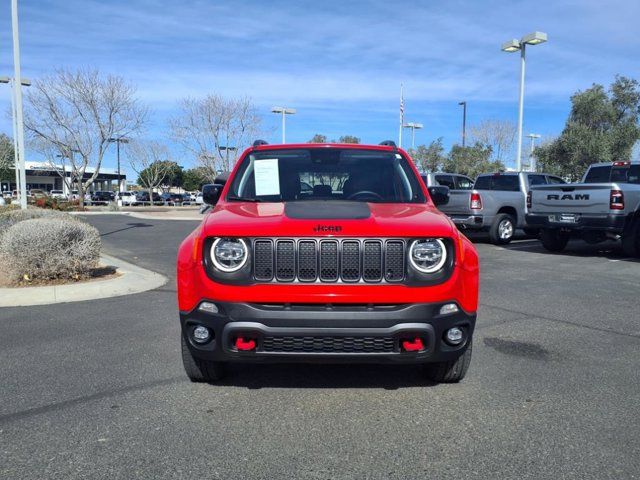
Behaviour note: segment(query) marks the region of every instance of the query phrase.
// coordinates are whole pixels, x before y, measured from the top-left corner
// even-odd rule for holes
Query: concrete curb
[[[124,212],[115,211],[111,212],[67,212],[73,215],[87,216],[102,215],[124,215],[129,216],[135,218],[151,220],[160,220],[183,221],[202,221],[205,215],[198,214],[198,216],[186,217],[165,216],[153,215],[147,215],[143,213],[133,212]]]
[[[167,282],[167,278],[162,275],[107,255],[101,255],[101,264],[115,267],[120,276],[112,279],[62,285],[14,288],[0,288],[0,307],[10,307],[44,305],[101,299],[140,293],[158,288]]]

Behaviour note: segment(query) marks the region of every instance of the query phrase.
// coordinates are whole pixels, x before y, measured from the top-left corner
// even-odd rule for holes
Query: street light
[[[529,158],[529,163],[531,171],[535,171],[533,168],[533,156],[535,145],[535,139],[539,139],[542,135],[538,134],[531,133],[526,136],[531,139],[531,146]]]
[[[462,101],[458,103],[458,105],[463,106],[463,113],[462,134],[462,145],[463,149],[465,147],[466,139],[466,117],[467,103],[466,101]]]
[[[118,192],[120,192],[122,185],[121,179],[120,156],[120,143],[129,143],[128,139],[124,137],[113,137],[106,140],[110,143],[117,143],[117,163],[118,185]],[[125,192],[126,190],[126,183],[125,185]]]
[[[286,115],[290,115],[295,114],[298,112],[294,109],[283,107],[272,107],[271,111],[272,113],[281,114],[282,116],[282,144],[286,143],[285,140],[285,128],[286,130],[285,119]]]
[[[410,128],[412,132],[412,149],[416,148],[415,147],[415,130],[418,129],[422,129],[424,124],[412,122],[408,122],[403,124],[404,129],[405,128]]]
[[[21,192],[20,183],[20,165],[18,155],[17,132],[15,101],[15,91],[13,79],[7,76],[2,76],[0,79],[0,83],[9,84],[11,88],[11,98],[12,120],[14,151],[14,165],[16,184],[16,190],[19,194]],[[31,86],[31,81],[23,76],[20,83],[24,86]]]
[[[537,31],[524,36],[520,41],[513,39],[504,43],[501,48],[502,51],[510,53],[520,51],[521,55],[520,89],[519,98],[518,130],[517,139],[517,145],[516,168],[519,172],[521,168],[522,135],[523,119],[524,82],[525,78],[525,53],[527,44],[532,46],[547,42],[547,33]]]
[[[218,149],[221,153],[223,151],[225,152],[226,164],[227,169],[229,166],[229,153],[230,151],[234,152],[237,151],[237,147],[229,146],[219,146]]]

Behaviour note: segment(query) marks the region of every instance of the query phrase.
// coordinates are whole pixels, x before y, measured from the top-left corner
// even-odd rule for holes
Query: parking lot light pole
[[[226,162],[227,168],[229,165],[229,153],[230,151],[234,152],[237,151],[237,147],[229,146],[219,146],[218,148],[220,152],[224,151],[225,153]]]
[[[462,133],[462,146],[464,149],[466,142],[466,121],[467,103],[466,101],[462,101],[457,104],[463,107],[463,112]]]
[[[9,84],[11,88],[11,101],[12,123],[14,153],[14,167],[15,173],[16,191],[20,193],[20,172],[18,154],[17,136],[16,129],[17,131],[16,121],[15,96],[13,80],[7,76],[2,76],[0,79],[0,83]],[[20,80],[23,86],[31,86],[31,81],[24,77]]]
[[[11,5],[14,66],[14,82],[15,114],[14,120],[16,125],[16,133],[20,173],[19,177],[20,183],[20,206],[23,210],[27,208],[26,179],[26,171],[24,141],[23,100],[22,102],[22,83],[20,63],[19,35],[18,22],[18,9],[17,0],[12,0]]]
[[[409,128],[411,129],[412,137],[412,141],[411,146],[413,150],[415,147],[415,130],[417,129],[421,129],[423,128],[423,124],[414,122],[408,122],[404,124],[403,125],[404,128]]]
[[[129,143],[128,139],[124,137],[114,137],[107,140],[110,143],[117,143],[117,164],[118,186],[118,192],[122,191],[121,190],[121,184],[120,149],[120,143]],[[124,189],[126,192],[126,183]]]
[[[272,113],[281,114],[282,116],[282,144],[286,143],[286,137],[285,133],[286,129],[286,123],[285,121],[286,115],[296,114],[297,112],[295,109],[283,107],[273,107],[271,110]]]
[[[520,79],[519,104],[517,142],[516,163],[516,170],[521,171],[522,141],[523,119],[524,84],[525,80],[525,60],[526,46],[529,45],[533,46],[543,43],[547,41],[547,33],[537,31],[524,36],[521,40],[513,39],[503,44],[501,50],[508,53],[520,51],[521,62]]]

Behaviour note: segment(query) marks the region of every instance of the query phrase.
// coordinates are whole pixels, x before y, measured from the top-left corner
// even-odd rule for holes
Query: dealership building
[[[62,177],[63,171],[63,165],[54,166],[47,162],[26,162],[26,178],[27,190],[38,189],[46,191],[57,190],[61,190],[66,194],[70,193],[66,182],[64,182]],[[126,176],[122,173],[119,177],[116,169],[101,168],[96,178],[89,191],[113,191],[117,190],[124,191],[126,188]],[[2,192],[16,190],[15,180],[0,182]],[[87,167],[82,180],[88,180],[95,172],[94,168]],[[71,169],[67,166],[64,170],[64,174],[67,178],[71,178]]]

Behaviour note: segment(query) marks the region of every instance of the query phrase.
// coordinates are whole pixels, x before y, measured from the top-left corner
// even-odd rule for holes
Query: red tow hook
[[[424,350],[424,344],[421,338],[417,337],[413,339],[413,341],[409,340],[405,340],[402,342],[402,346],[404,350],[408,352],[419,351]]]
[[[251,339],[246,340],[242,337],[237,337],[235,343],[236,348],[240,351],[250,351],[255,349],[256,345],[256,344],[255,340]]]

